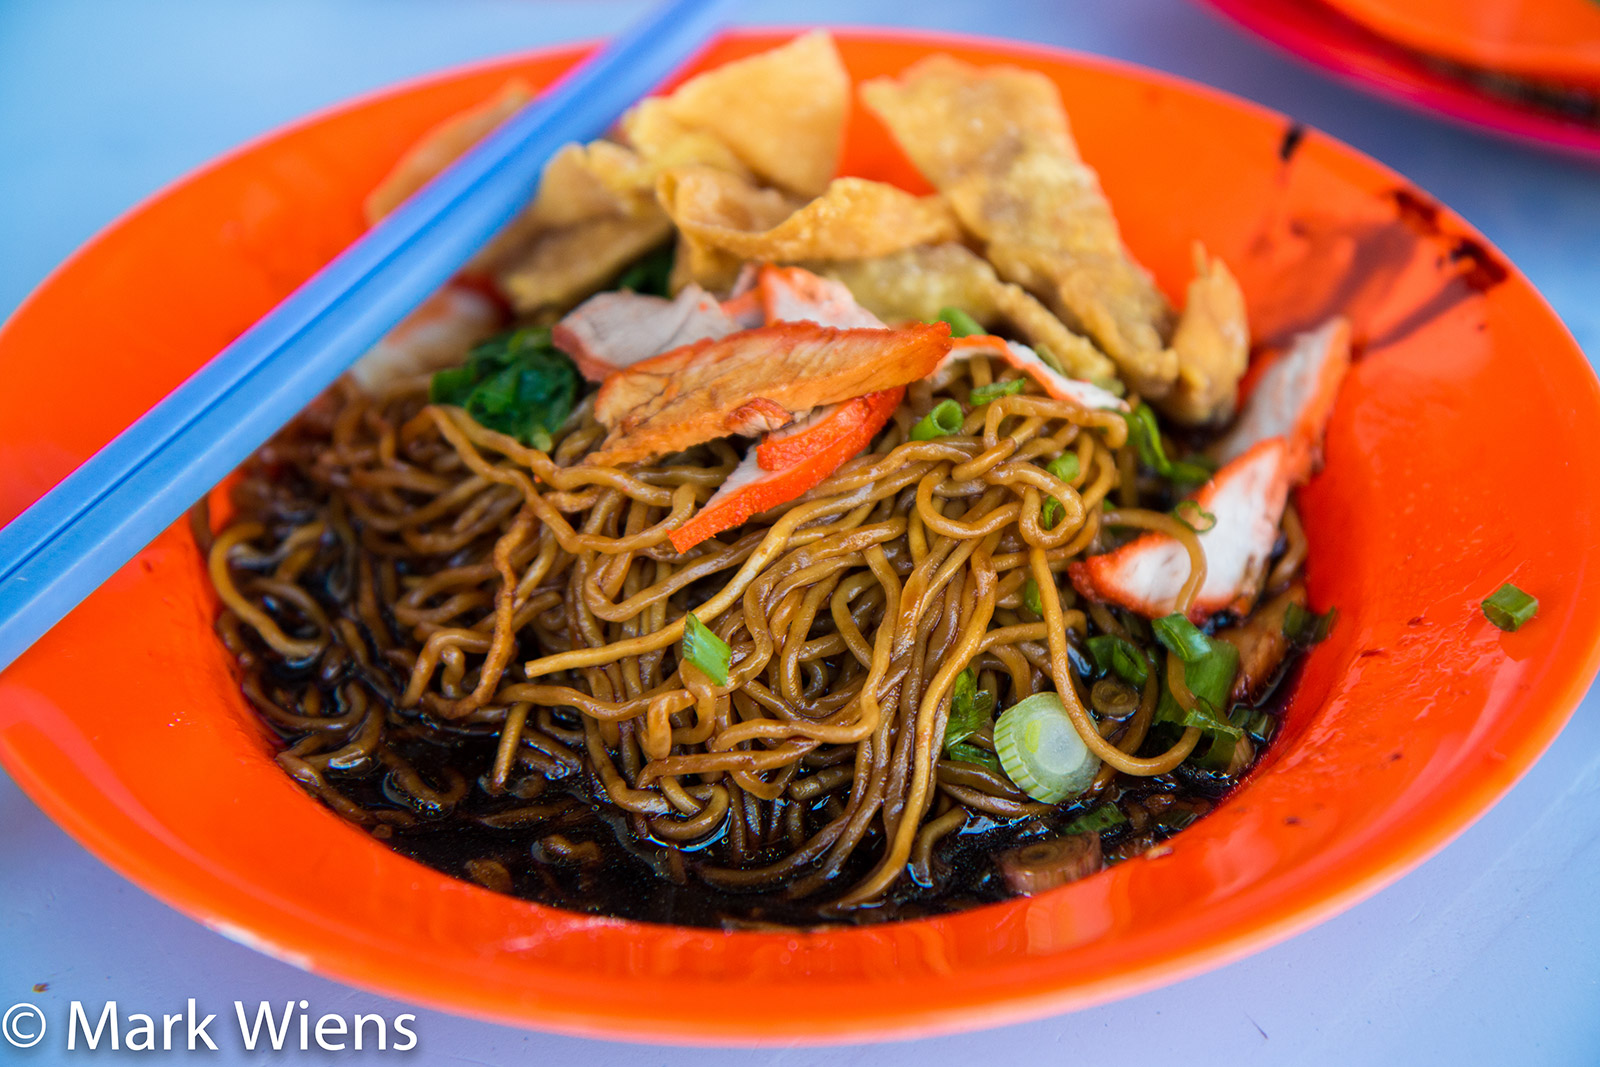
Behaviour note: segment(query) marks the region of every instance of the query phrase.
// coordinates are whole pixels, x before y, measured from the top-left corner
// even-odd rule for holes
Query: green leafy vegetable
[[[675,257],[675,245],[669,242],[639,258],[622,272],[615,285],[616,289],[630,290],[640,294],[665,297],[670,296],[670,277]]]
[[[944,307],[939,311],[938,320],[945,322],[951,327],[951,336],[958,338],[986,333],[985,328],[969,314],[960,308],[952,307]]]
[[[933,409],[913,426],[910,436],[913,441],[925,441],[952,434],[962,428],[963,416],[960,405],[954,400],[946,399],[937,404]]]
[[[965,741],[988,724],[995,702],[995,696],[991,691],[978,689],[974,672],[969,667],[958,675],[953,686],[951,708],[942,746],[947,750]]]
[[[1086,645],[1098,668],[1103,672],[1113,672],[1123,680],[1136,687],[1143,687],[1148,677],[1148,665],[1144,655],[1137,646],[1123,638],[1108,633],[1087,639]]]
[[[540,327],[517,330],[491,338],[472,348],[465,365],[437,372],[430,383],[430,402],[461,407],[482,426],[510,436],[531,447],[547,451],[552,445],[551,434],[563,424],[574,406],[579,390],[579,377],[571,361],[551,344],[549,328]]]
[[[685,614],[682,644],[682,658],[696,667],[718,686],[724,686],[728,683],[731,652],[729,645],[702,623],[690,612]]]
[[[982,765],[996,772],[1003,773],[999,759],[993,752],[973,744],[962,742],[946,747],[946,756],[953,761]]]
[[[1129,427],[1129,434],[1137,449],[1141,462],[1163,476],[1181,485],[1200,485],[1209,480],[1215,469],[1207,460],[1172,460],[1167,456],[1153,409],[1143,402],[1124,415]]]
[[[1062,828],[1063,835],[1082,833],[1103,833],[1128,822],[1127,816],[1114,803],[1105,803],[1079,816]]]
[[[1024,606],[1033,614],[1038,617],[1043,618],[1043,609],[1039,586],[1036,580],[1029,578],[1025,584],[1023,591]]]
[[[1213,528],[1217,521],[1216,515],[1204,509],[1193,499],[1186,499],[1179,502],[1172,510],[1172,516],[1197,533],[1203,533]]]
[[[1156,640],[1188,664],[1195,662],[1205,657],[1211,651],[1211,641],[1181,613],[1174,613],[1151,621]]]
[[[1026,388],[1027,382],[1023,377],[1008,380],[992,382],[986,385],[973,388],[969,394],[969,404],[975,407],[1003,397],[1020,393]]]
[[[1505,631],[1514,632],[1534,617],[1538,608],[1538,600],[1511,583],[1505,583],[1494,593],[1482,601],[1482,610],[1492,624]]]
[[[1297,647],[1308,648],[1324,640],[1330,632],[1337,618],[1337,608],[1320,615],[1297,603],[1291,602],[1286,609],[1283,625],[1283,633]]]

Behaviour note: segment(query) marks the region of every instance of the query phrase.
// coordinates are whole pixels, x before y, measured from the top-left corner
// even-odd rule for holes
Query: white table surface
[[[62,834],[0,773],[0,1011],[17,1000],[37,1003],[57,1026],[74,999],[92,1008],[117,998],[125,1011],[178,1011],[192,995],[216,1003],[307,1000],[314,1013],[417,1012],[415,1062],[434,1064],[1047,1064],[1165,1062],[1188,1064],[1600,1064],[1600,702],[1592,693],[1547,755],[1502,803],[1437,856],[1398,883],[1315,930],[1210,974],[1096,1009],[958,1037],[838,1049],[691,1050],[634,1046],[543,1035],[412,1008],[305,973],[222,939],[128,884]],[[307,111],[402,78],[511,50],[605,33],[639,10],[638,2],[556,3],[516,0],[0,0],[0,316],[7,315],[56,262],[135,201],[221,151]],[[1008,36],[1116,56],[1203,81],[1279,109],[1375,155],[1430,190],[1484,231],[1542,290],[1593,358],[1600,353],[1600,168],[1523,148],[1377,101],[1310,71],[1182,0],[990,0],[986,3],[831,1],[806,5],[763,2],[745,8],[750,23],[824,22],[905,25]],[[138,1062],[319,1063],[391,1053],[245,1053],[224,1028],[219,1053],[144,1053]],[[59,1030],[26,1054],[0,1043],[0,1063],[68,1063],[107,1053],[66,1052]]]

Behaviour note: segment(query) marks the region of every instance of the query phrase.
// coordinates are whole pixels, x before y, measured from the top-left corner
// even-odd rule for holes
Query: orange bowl
[[[1353,150],[1227,96],[1126,66],[1003,42],[870,31],[841,35],[843,58],[857,79],[896,71],[931,51],[1037,68],[1057,83],[1136,253],[1175,294],[1197,238],[1235,267],[1260,337],[1275,338],[1338,310],[1354,319],[1361,350],[1330,425],[1326,468],[1302,494],[1314,598],[1342,612],[1334,634],[1309,657],[1273,749],[1232,798],[1163,849],[1057,891],[936,919],[804,933],[726,933],[579,916],[494,894],[406,860],[329,812],[283,775],[210,627],[216,606],[188,531],[170,528],[0,678],[0,757],[44,810],[118,871],[218,931],[318,973],[442,1008],[556,1031],[667,1041],[829,1040],[936,1033],[1080,1007],[1214,967],[1328,917],[1423,861],[1501,796],[1553,739],[1595,673],[1600,612],[1600,458],[1589,444],[1600,419],[1600,388],[1579,350],[1526,280],[1456,216]],[[581,53],[570,47],[459,70],[342,106],[245,147],[160,194],[99,236],[41,286],[0,335],[0,520],[13,515],[358,235],[361,197],[421,130],[493,92],[510,74],[545,83]],[[848,132],[847,170],[916,185],[909,167],[870,118],[857,113]],[[1514,635],[1490,626],[1478,601],[1508,579],[1540,598],[1539,617]],[[718,44],[702,67],[773,45],[778,34],[740,34]],[[1515,511],[1512,489],[1553,506],[1545,520]]]

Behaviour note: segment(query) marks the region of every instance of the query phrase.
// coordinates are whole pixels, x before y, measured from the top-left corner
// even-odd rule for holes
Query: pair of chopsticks
[[[304,407],[416,306],[442,285],[534,196],[544,164],[563,143],[596,139],[631,105],[694,55],[721,25],[733,0],[665,0],[496,130],[346,250],[118,436],[0,531],[0,666],[2,670]]]

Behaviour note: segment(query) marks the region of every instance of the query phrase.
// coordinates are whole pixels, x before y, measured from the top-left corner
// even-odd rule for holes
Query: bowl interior
[[[1057,891],[941,919],[807,933],[723,933],[583,917],[492,894],[404,859],[312,801],[271,762],[271,741],[239,693],[227,655],[210,630],[215,606],[187,529],[169,529],[0,678],[0,758],[26,790],[79,840],[136,882],[216,929],[312,970],[437,1006],[556,1030],[663,1040],[840,1039],[967,1027],[1088,1004],[1220,964],[1326,916],[1420,862],[1502,794],[1554,737],[1594,673],[1600,590],[1591,550],[1600,516],[1600,469],[1587,430],[1600,422],[1600,391],[1580,352],[1528,284],[1460,220],[1376,164],[1281,117],[1161,75],[1002,42],[858,31],[839,40],[854,77],[894,72],[931,51],[1037,68],[1060,84],[1085,157],[1098,168],[1131,247],[1179,299],[1195,240],[1224,257],[1242,279],[1258,338],[1280,338],[1337,310],[1353,318],[1361,349],[1328,433],[1325,470],[1299,497],[1312,545],[1309,579],[1315,603],[1341,609],[1334,635],[1311,655],[1273,750],[1232,799],[1163,850]],[[568,48],[465,69],[375,95],[263,138],[160,194],[102,234],[47,281],[0,335],[0,520],[11,517],[358,235],[361,197],[421,130],[492,93],[512,73],[543,84],[580,54]],[[922,187],[869,115],[850,124],[846,170]],[[1540,598],[1539,618],[1514,635],[1490,627],[1477,602],[1508,579]],[[749,33],[720,42],[703,66],[773,45],[775,35]],[[747,1012],[753,994],[781,1011]],[[1556,507],[1530,522],[1530,500]]]

